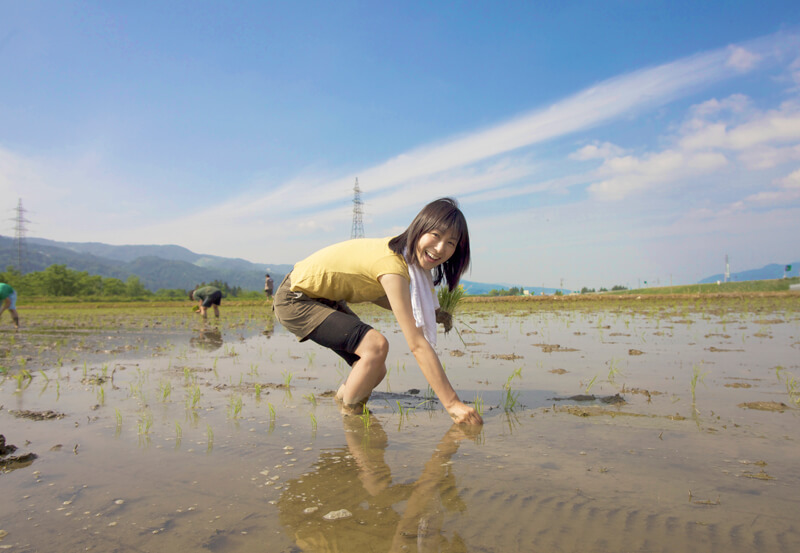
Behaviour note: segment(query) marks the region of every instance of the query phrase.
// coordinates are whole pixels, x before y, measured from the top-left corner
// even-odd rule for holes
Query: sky
[[[176,244],[203,253],[269,264],[292,264],[322,247],[351,237],[355,179],[360,187],[366,237],[399,235],[426,203],[443,196],[456,197],[468,221],[473,261],[465,279],[479,282],[567,288],[688,284],[725,270],[726,255],[734,272],[800,260],[800,11],[795,0],[502,2],[238,1],[0,1],[0,195],[0,234],[14,237],[18,202],[25,208],[26,235],[62,241],[119,244]]]

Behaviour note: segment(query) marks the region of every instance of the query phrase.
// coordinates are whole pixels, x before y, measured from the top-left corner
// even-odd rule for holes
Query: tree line
[[[597,291],[593,288],[583,287],[580,292],[582,294],[600,292],[600,293],[604,292],[608,292],[608,289],[604,287],[600,287]],[[611,291],[622,291],[629,289],[625,286],[620,285],[616,285],[611,288]]]
[[[525,295],[525,290],[521,287],[512,287],[509,289],[493,289],[488,292],[487,295],[492,297],[503,296],[518,296]],[[561,290],[556,290],[553,295],[560,296],[564,294]]]
[[[41,271],[23,274],[12,266],[7,267],[6,271],[0,273],[0,281],[11,285],[20,295],[29,296],[64,297],[130,298],[179,299],[188,299],[188,290],[176,288],[172,289],[160,289],[155,292],[151,291],[143,284],[138,276],[131,275],[124,281],[118,278],[92,275],[85,271],[77,271],[68,268],[64,265],[54,264]],[[215,280],[208,283],[200,283],[199,286],[210,285],[219,288],[225,297],[262,296],[258,292],[246,291],[238,286],[230,286],[225,282]]]

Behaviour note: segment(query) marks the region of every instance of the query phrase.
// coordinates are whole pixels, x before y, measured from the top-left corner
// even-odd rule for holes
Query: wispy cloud
[[[796,36],[777,34],[749,43],[715,50],[609,79],[556,103],[497,125],[437,143],[426,145],[401,154],[382,163],[336,179],[319,179],[291,183],[268,193],[249,207],[280,203],[288,214],[294,209],[346,201],[350,196],[354,177],[358,176],[368,189],[369,195],[378,196],[393,188],[411,183],[435,180],[434,176],[477,166],[498,156],[601,125],[627,115],[662,104],[770,61],[798,42]],[[578,156],[601,156],[610,153],[599,149],[611,146],[587,146]],[[300,196],[297,191],[300,186],[305,190]],[[457,175],[451,185],[457,184]]]
[[[589,185],[589,191],[602,200],[618,200],[626,197],[632,193],[652,188],[656,185],[694,177],[712,172],[726,166],[728,161],[724,155],[717,153],[690,153],[674,150],[666,150],[641,157],[629,156],[607,159],[601,168],[596,172],[598,176],[607,175],[604,179]]]

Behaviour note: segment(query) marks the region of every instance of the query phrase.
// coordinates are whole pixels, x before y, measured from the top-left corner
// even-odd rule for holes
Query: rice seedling
[[[181,444],[182,439],[182,428],[179,422],[175,420],[176,438],[176,446]]]
[[[270,419],[270,421],[275,421],[276,417],[276,412],[274,407],[273,404],[268,402],[268,407]]]
[[[317,428],[317,420],[313,411],[310,415],[312,430],[312,432],[316,432]]]
[[[262,388],[261,384],[257,383],[255,385],[255,396],[257,401],[261,400],[261,394]]]
[[[518,368],[509,376],[506,382],[503,386],[503,407],[505,411],[513,411],[517,406],[518,402],[519,392],[513,390],[512,383],[515,378],[521,379],[521,372],[522,368]]]
[[[206,431],[207,437],[207,451],[209,452],[213,449],[214,437],[213,429],[211,428],[210,424],[207,423],[207,427]]]
[[[474,401],[474,405],[478,415],[482,416],[484,411],[484,402],[482,396],[478,393]]]
[[[313,365],[316,354],[316,352],[310,351],[312,352],[307,352],[306,354],[308,361],[308,365],[311,366]]]
[[[443,325],[446,335],[453,327],[453,318],[460,302],[465,294],[464,286],[460,285],[451,291],[447,286],[438,288],[437,295],[440,307],[437,317],[437,322]]]
[[[46,373],[45,374],[44,370],[40,370],[39,373],[45,380],[47,383],[50,380]]]
[[[104,389],[101,385],[98,389],[97,393],[98,401],[100,405],[104,405],[105,403],[105,394]]]
[[[118,408],[115,408],[116,427],[119,429],[121,428],[123,419],[122,414]]]
[[[371,425],[370,412],[368,406],[364,402],[362,413],[360,416],[363,427],[365,431],[368,431]]]
[[[138,428],[138,434],[146,436],[149,435],[153,422],[153,418],[151,413],[146,412],[141,414],[137,422]]]
[[[199,385],[196,384],[187,390],[186,407],[188,409],[197,409],[199,401],[201,397],[201,391]]]
[[[595,375],[590,381],[585,389],[585,393],[587,393],[588,394],[590,390],[593,386],[597,378],[597,375]]]
[[[619,369],[619,361],[613,358],[606,363],[609,367],[609,371],[607,381],[613,384],[616,376],[622,373]]]
[[[289,371],[284,371],[281,373],[284,379],[284,384],[286,388],[290,388],[291,386],[291,381],[293,377],[293,374]]]
[[[243,403],[241,396],[235,395],[230,397],[229,404],[229,417],[235,420],[239,418],[242,409]]]
[[[791,402],[797,405],[800,405],[800,382],[791,374],[787,373],[784,375],[785,368],[781,366],[775,367],[777,380],[784,383]]]
[[[250,367],[250,371],[249,374],[254,377],[257,377],[259,374],[257,365],[255,363],[251,363]]]
[[[159,385],[159,389],[162,402],[167,402],[171,394],[172,388],[170,381],[167,381]]]
[[[309,394],[302,396],[306,399],[314,406],[315,406],[317,405],[317,401],[313,393],[309,393]]]
[[[800,385],[793,375],[787,378],[786,383],[787,391],[789,395],[792,402],[796,404],[800,405]]]
[[[704,377],[709,373],[701,371],[701,367],[697,365],[693,365],[693,374],[690,383],[692,402],[693,406],[696,401],[696,386],[698,382],[704,383]]]

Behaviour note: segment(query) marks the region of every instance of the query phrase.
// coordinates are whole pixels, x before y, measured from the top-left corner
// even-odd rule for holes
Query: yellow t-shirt
[[[291,291],[301,291],[311,298],[322,298],[339,301],[343,300],[349,303],[372,302],[386,295],[384,290],[378,281],[378,277],[387,274],[398,274],[410,281],[407,263],[402,256],[391,251],[388,245],[390,238],[374,239],[354,239],[332,245],[318,251],[295,265],[291,274]]]

